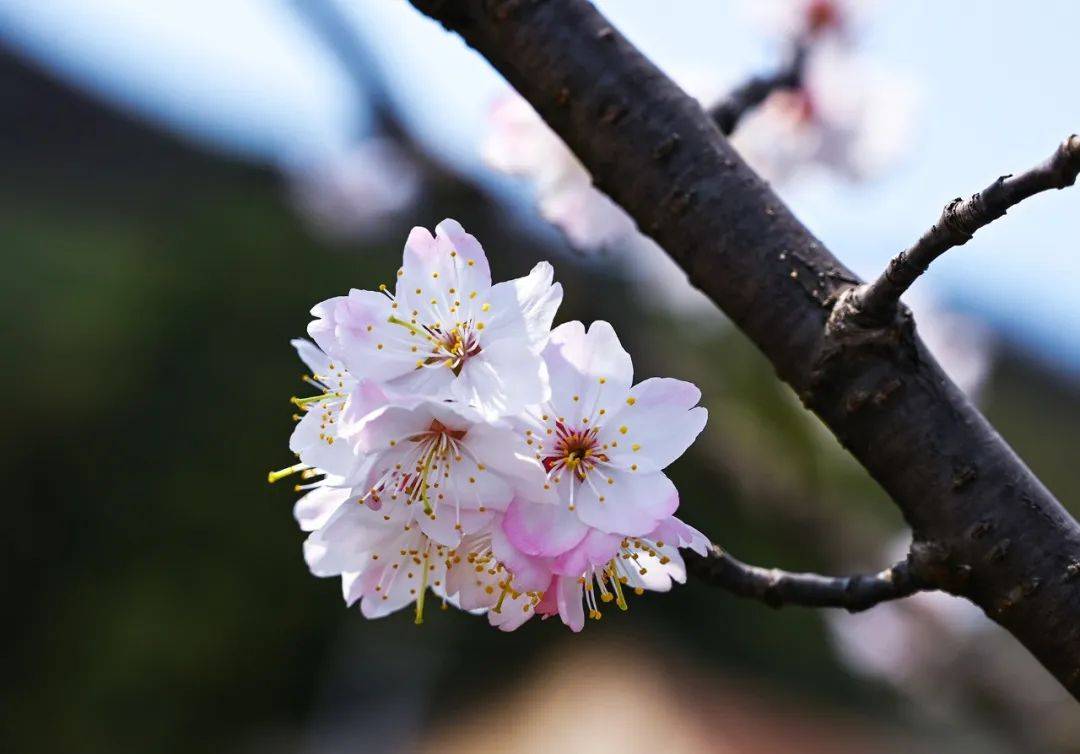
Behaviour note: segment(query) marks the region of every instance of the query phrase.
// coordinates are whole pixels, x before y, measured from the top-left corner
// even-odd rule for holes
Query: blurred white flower
[[[916,101],[916,89],[911,81],[835,44],[816,45],[807,61],[803,87],[798,91],[775,91],[758,109],[746,115],[732,138],[732,144],[754,169],[771,182],[786,182],[801,177],[804,173],[822,170],[855,181],[876,177],[884,169],[894,164],[910,144]]]
[[[482,156],[491,167],[504,173],[526,177],[532,185],[541,215],[563,231],[572,245],[582,250],[594,250],[617,243],[637,233],[632,219],[606,195],[593,188],[590,174],[570,150],[536,113],[528,102],[515,93],[508,93],[493,104],[489,120],[489,131],[482,146]]]
[[[376,138],[361,142],[349,152],[311,164],[291,168],[286,174],[289,197],[302,216],[316,232],[336,239],[361,238],[379,230],[381,225],[412,206],[420,190],[422,178],[420,168],[391,140]]]
[[[744,0],[741,4],[743,12],[766,33],[785,42],[795,38],[813,39],[827,36],[836,39],[849,39],[853,28],[860,24],[868,13],[877,5],[877,0],[778,0]]]

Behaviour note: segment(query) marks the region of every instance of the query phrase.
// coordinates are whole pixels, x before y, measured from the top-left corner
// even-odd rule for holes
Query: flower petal
[[[587,535],[577,546],[555,559],[552,571],[563,576],[577,578],[591,571],[594,566],[601,567],[605,565],[618,554],[623,535],[605,533],[595,529],[590,529]]]
[[[475,237],[465,231],[457,221],[448,218],[436,225],[436,242],[441,253],[447,258],[456,259],[454,271],[458,289],[465,292],[484,291],[491,287],[491,275],[488,260],[482,247]],[[456,257],[450,257],[450,252],[456,252]]]
[[[520,591],[534,591],[541,592],[546,589],[551,579],[551,560],[547,558],[529,556],[514,546],[501,526],[497,524],[493,526],[491,537],[491,549],[496,558],[513,576],[513,587]]]
[[[557,601],[559,614],[564,624],[568,626],[573,632],[580,632],[584,625],[583,587],[576,577],[559,577],[558,582]]]
[[[623,404],[632,382],[633,370],[631,358],[622,346],[613,328],[607,322],[597,321],[586,331],[581,322],[567,322],[554,329],[544,353],[551,385],[551,405],[557,414],[566,418],[568,424],[577,425],[583,418],[591,416],[602,407],[609,414]]]
[[[574,512],[559,504],[531,503],[517,498],[510,504],[502,523],[502,530],[513,545],[526,555],[547,557],[559,555],[578,545],[590,531]]]
[[[546,344],[555,314],[562,301],[563,293],[561,285],[553,282],[554,270],[548,262],[540,262],[524,277],[499,283],[492,287],[484,302],[490,307],[484,320],[483,340],[484,344],[507,338],[524,341],[532,350],[539,352]]]
[[[590,473],[590,484],[582,484],[577,490],[576,507],[578,515],[583,522],[602,531],[627,536],[643,536],[653,530],[661,520],[673,513],[678,507],[678,492],[670,480],[661,472],[648,473],[623,471],[609,468],[596,470],[602,473]]]
[[[312,404],[295,427],[289,441],[289,449],[298,455],[302,462],[332,474],[347,477],[354,471],[359,461],[352,447],[334,432],[326,423],[327,415],[340,416],[340,402],[334,408]]]
[[[540,403],[548,398],[547,372],[543,360],[529,348],[525,341],[510,339],[502,339],[484,347],[480,355],[466,361],[460,374],[451,387],[451,395],[463,403],[478,409],[488,420],[518,412],[526,406]]]
[[[691,383],[671,378],[650,378],[636,385],[630,391],[630,401],[624,402],[604,425],[601,434],[602,441],[610,445],[613,439],[615,444],[608,454],[612,463],[624,469],[636,465],[639,472],[657,471],[663,469],[683,454],[704,428],[708,412],[702,407],[695,407],[701,396],[700,390]]]
[[[317,318],[308,324],[308,333],[331,359],[340,359],[355,378],[369,378],[381,381],[390,380],[414,369],[416,359],[402,335],[406,330],[386,321],[392,312],[390,299],[378,292],[354,289],[348,295],[331,298],[316,305],[310,312]]]
[[[294,516],[300,525],[301,531],[313,531],[319,529],[327,522],[334,511],[352,496],[352,488],[323,485],[312,489],[299,499],[294,506]]]

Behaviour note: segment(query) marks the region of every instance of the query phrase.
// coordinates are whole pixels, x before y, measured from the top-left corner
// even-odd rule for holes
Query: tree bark
[[[900,506],[921,552],[916,580],[967,597],[1021,641],[1074,695],[1080,697],[1080,527],[947,377],[916,336],[911,314],[902,308],[883,326],[826,327],[839,295],[860,282],[795,217],[763,181],[741,160],[696,101],[679,89],[585,0],[411,0],[415,6],[458,34],[497,68],[565,141],[591,173],[597,186],[628,211],[643,232],[652,237],[764,352],[778,372]]]

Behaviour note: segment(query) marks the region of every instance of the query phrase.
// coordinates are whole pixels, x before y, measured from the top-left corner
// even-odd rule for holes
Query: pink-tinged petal
[[[456,605],[463,610],[472,611],[487,609],[496,604],[501,592],[497,585],[498,578],[483,571],[478,573],[472,564],[462,559],[462,562],[452,565],[447,571],[446,592],[451,595]]]
[[[620,207],[607,196],[594,188],[590,176],[582,170],[575,180],[565,180],[542,191],[538,198],[539,209],[542,216],[560,229],[575,248],[587,251],[593,251],[609,247],[637,236],[637,228],[632,218]]]
[[[492,287],[484,302],[489,308],[486,313],[479,315],[485,324],[482,340],[485,345],[503,339],[511,339],[523,342],[532,350],[539,352],[546,344],[554,317],[563,297],[562,285],[552,282],[554,273],[552,266],[546,262],[540,262],[524,277],[499,283]]]
[[[452,516],[455,508],[494,511],[505,511],[512,499],[514,492],[511,486],[499,473],[486,467],[482,470],[475,460],[462,456],[462,460],[454,463],[450,480],[445,480],[444,491],[445,496],[439,503],[440,508]]]
[[[605,533],[595,529],[590,529],[587,535],[577,546],[556,558],[553,567],[554,572],[564,576],[577,578],[588,572],[595,566],[602,567],[618,554],[622,539],[621,535]]]
[[[358,600],[363,596],[363,585],[362,572],[356,571],[352,572],[346,572],[341,575],[343,597],[347,606],[351,607]]]
[[[498,473],[514,488],[516,494],[532,502],[556,502],[551,490],[544,490],[546,475],[542,465],[528,452],[529,448],[516,431],[499,423],[476,423],[469,428],[465,440],[469,452],[478,459],[482,459],[486,466]]]
[[[386,406],[390,403],[390,398],[380,384],[370,379],[364,379],[359,381],[349,393],[341,413],[339,433],[345,438],[355,434],[375,411]]]
[[[496,525],[492,528],[491,541],[492,551],[496,558],[513,576],[513,587],[519,591],[543,591],[551,581],[551,559],[526,555],[513,545],[500,526]]]
[[[460,314],[471,312],[470,295],[476,293],[477,297],[486,294],[490,287],[490,274],[486,257],[476,240],[463,231],[456,222],[449,220],[439,224],[434,238],[425,228],[414,228],[407,239],[403,256],[403,265],[397,278],[396,297],[403,311],[432,312],[430,303],[433,298],[440,303],[441,311],[448,312],[456,299],[466,304]],[[455,243],[460,243],[466,248],[458,249]]]
[[[509,505],[501,528],[512,544],[527,555],[546,557],[559,555],[579,544],[589,531],[574,512],[559,504],[531,503],[518,498]]]
[[[549,391],[546,367],[541,357],[530,350],[527,343],[521,340],[501,339],[484,347],[480,355],[466,361],[458,377],[451,386],[451,396],[464,404],[473,406],[489,420],[519,412],[526,406],[540,403],[548,399]]]
[[[308,333],[325,353],[333,359],[340,359],[351,375],[357,378],[366,377],[377,380],[389,380],[415,369],[416,359],[397,331],[403,329],[386,321],[392,312],[390,299],[378,292],[354,289],[346,296],[339,296],[320,303],[310,311],[317,318],[308,325]]]
[[[347,424],[343,429],[344,434],[360,453],[369,453],[388,450],[412,436],[428,430],[431,425],[432,415],[427,405],[407,406],[388,405],[369,413],[362,422]]]
[[[679,548],[688,548],[703,556],[706,555],[711,544],[709,538],[695,528],[687,524],[674,516],[670,516],[659,524],[657,528],[647,536],[649,540],[655,542],[663,542],[667,545],[672,545]]]
[[[330,371],[331,358],[312,342],[302,338],[290,340],[291,345],[295,348],[300,358],[312,373],[316,375],[329,375]]]
[[[423,532],[433,541],[447,547],[456,547],[460,543],[462,536],[474,533],[488,524],[495,514],[494,510],[489,509],[482,513],[475,510],[462,509],[456,512],[451,505],[443,504],[436,509],[434,518],[424,514],[420,510],[416,514],[417,522]]]
[[[548,368],[552,394],[551,404],[557,414],[564,417],[569,425],[578,425],[582,418],[596,415],[601,407],[610,415],[624,403],[633,378],[632,362],[610,324],[597,320],[586,332],[581,322],[568,322],[554,329],[543,355]]]
[[[317,576],[327,576],[338,575],[344,572],[362,570],[373,554],[384,557],[388,554],[396,555],[397,550],[387,544],[401,537],[405,513],[396,511],[388,520],[385,515],[355,503],[349,503],[339,507],[333,512],[325,525],[311,534],[305,542],[304,548],[305,558],[312,573]]]
[[[639,472],[657,471],[663,469],[683,454],[704,428],[707,418],[707,410],[696,406],[701,397],[700,390],[691,383],[671,378],[650,378],[630,389],[630,396],[602,427],[601,438],[607,444],[616,443],[608,454],[613,464],[625,469],[636,465]]]
[[[653,530],[661,520],[672,514],[678,507],[679,500],[676,488],[662,472],[644,473],[601,468],[590,474],[591,484],[583,484],[577,489],[576,508],[579,518],[586,524],[606,532],[628,536],[643,536]]]
[[[488,260],[482,247],[475,237],[465,231],[457,221],[449,218],[436,225],[436,242],[441,253],[455,260],[456,265],[455,269],[458,283],[457,288],[466,292],[483,291],[491,287],[491,276]],[[450,257],[451,252],[456,253],[455,257]]]
[[[576,577],[561,577],[558,582],[557,599],[559,615],[564,623],[574,632],[579,632],[583,629],[585,617],[583,603],[583,587]]]
[[[366,551],[353,549],[327,540],[321,536],[321,529],[310,534],[303,544],[303,553],[305,561],[312,575],[320,578],[337,576],[347,571],[354,570],[361,570],[370,563],[370,555]]]
[[[294,516],[298,522],[302,531],[313,531],[325,525],[334,511],[348,500],[352,493],[351,488],[344,488],[328,486],[321,486],[313,489],[299,499],[294,506]]]
[[[529,620],[535,614],[531,599],[527,594],[521,594],[516,598],[508,594],[498,612],[492,610],[488,611],[489,624],[506,632],[515,630]]]
[[[416,595],[411,593],[419,582],[415,579],[406,579],[403,574],[399,576],[395,574],[387,577],[385,582],[389,585],[378,591],[365,592],[360,604],[362,615],[369,620],[384,617],[413,603],[416,599]],[[385,568],[381,570],[384,573],[389,569]]]
[[[426,228],[417,226],[411,229],[404,246],[403,257],[402,277],[409,277],[412,283],[424,284],[430,276],[431,272],[438,269],[440,253],[434,237]],[[402,290],[403,284],[398,284],[397,298],[405,297],[406,292]]]
[[[552,576],[550,582],[544,592],[539,603],[534,608],[535,612],[541,615],[545,619],[559,612],[558,601],[559,584],[562,578],[558,576]]]
[[[332,474],[346,477],[350,475],[359,462],[353,448],[343,439],[335,434],[331,427],[328,432],[324,427],[325,417],[329,411],[335,416],[341,415],[339,408],[330,409],[319,405],[311,405],[295,427],[289,441],[289,449],[298,455],[302,462]]]

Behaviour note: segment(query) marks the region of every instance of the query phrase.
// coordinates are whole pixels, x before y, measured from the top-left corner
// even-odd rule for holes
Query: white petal
[[[586,332],[581,322],[568,322],[554,329],[544,353],[551,385],[551,404],[558,415],[565,417],[569,425],[576,426],[583,417],[594,416],[599,407],[610,413],[621,406],[625,400],[633,379],[633,368],[630,356],[623,348],[610,324],[597,320]]]
[[[346,502],[351,495],[351,489],[328,486],[320,486],[313,489],[299,499],[294,506],[294,516],[300,525],[301,531],[313,531],[322,527],[338,507]]]
[[[418,524],[423,532],[432,540],[447,547],[457,547],[463,535],[475,533],[488,524],[496,513],[490,509],[482,513],[475,510],[462,509],[456,512],[451,505],[442,505],[435,513],[434,518],[418,511],[416,515]]]
[[[482,247],[475,237],[467,233],[457,221],[449,218],[436,225],[436,239],[440,252],[447,257],[455,260],[453,275],[458,290],[468,293],[475,291],[484,291],[491,287],[491,276],[488,260]],[[456,252],[456,256],[450,258],[450,252]]]
[[[479,355],[466,361],[458,378],[451,388],[453,397],[465,404],[476,407],[488,420],[518,412],[526,406],[540,403],[548,398],[547,370],[542,359],[530,350],[526,343],[520,340],[503,339],[486,346]]]
[[[645,473],[600,468],[590,473],[589,480],[592,484],[582,484],[577,490],[576,507],[578,515],[583,522],[602,531],[627,536],[643,536],[653,530],[661,520],[672,514],[678,508],[678,493],[671,481],[661,472]]]
[[[608,444],[614,439],[617,443],[608,453],[612,463],[624,469],[636,465],[639,472],[657,471],[663,469],[683,454],[702,430],[707,420],[707,410],[701,407],[694,408],[700,399],[700,391],[693,383],[667,378],[650,378],[630,389],[631,403],[625,402],[603,426],[601,441]]]
[[[311,310],[316,319],[309,324],[308,333],[331,359],[340,359],[354,377],[381,380],[390,380],[415,368],[416,356],[409,351],[408,329],[388,322],[388,318],[393,312],[390,300],[382,294],[372,291],[354,289],[346,296],[339,296],[320,303]]]
[[[558,589],[557,596],[558,610],[563,623],[575,632],[580,632],[584,625],[584,608],[582,602],[583,596],[582,592],[583,587],[575,577],[560,577],[558,581]]]
[[[317,346],[309,340],[298,338],[290,341],[290,343],[297,351],[300,358],[313,374],[329,374],[330,357],[326,354]]]
[[[656,529],[647,536],[653,542],[661,541],[668,545],[692,550],[703,556],[707,554],[710,544],[709,538],[695,528],[687,524],[675,516],[671,516],[660,523]]]
[[[298,455],[301,462],[339,476],[348,477],[360,462],[349,443],[337,435],[333,425],[326,425],[325,418],[328,413],[339,417],[340,411],[317,405],[311,405],[294,429],[289,442],[289,449]]]
[[[619,553],[622,536],[617,534],[608,534],[595,529],[590,529],[586,537],[574,548],[554,560],[553,571],[563,576],[576,578],[591,573],[594,567],[603,567],[614,557]]]
[[[554,271],[548,262],[540,262],[524,277],[499,283],[492,287],[484,302],[490,306],[486,316],[481,315],[485,326],[482,340],[485,344],[507,338],[524,341],[533,350],[539,351],[546,343],[556,311],[561,303],[563,294],[561,285],[552,283]]]

